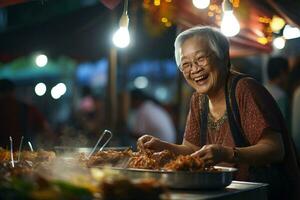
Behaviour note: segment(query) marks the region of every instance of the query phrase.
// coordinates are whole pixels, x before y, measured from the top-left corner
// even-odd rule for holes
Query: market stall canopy
[[[241,27],[241,31],[237,36],[230,38],[231,42],[231,56],[244,56],[259,53],[270,53],[272,49],[271,43],[273,34],[270,26],[273,16],[278,16],[282,18],[291,25],[296,26],[300,26],[300,15],[298,11],[300,8],[300,1],[268,0],[232,0],[233,9]],[[192,1],[186,0],[177,0],[177,6],[181,8],[176,11],[176,24],[183,29],[198,25],[213,25],[219,27],[221,22],[222,8],[222,4],[223,0],[211,0],[210,6],[205,10],[200,10],[193,6]]]
[[[18,57],[27,55],[33,52],[43,51],[51,56],[64,55],[71,57],[79,61],[86,60],[97,60],[107,55],[111,46],[111,35],[118,23],[122,4],[120,0],[91,0],[87,1],[81,0],[48,1],[12,0],[2,0],[0,4],[1,11],[0,24],[0,62],[8,62]],[[146,57],[151,58],[173,58],[173,42],[177,32],[195,25],[208,25],[219,26],[222,12],[221,8],[222,0],[211,0],[211,5],[206,10],[200,10],[194,7],[191,0],[161,0],[157,1],[143,0],[131,0],[129,7],[129,12],[131,33],[134,37],[132,47],[127,50],[135,59]],[[300,22],[300,2],[290,0],[286,1],[280,0],[233,0],[234,10],[242,29],[238,35],[230,39],[232,44],[231,56],[244,56],[259,53],[268,53],[272,51],[271,43],[273,34],[270,30],[270,21],[274,15],[281,16],[289,25],[299,26]],[[165,22],[162,17],[167,18]],[[154,4],[159,1],[159,5]]]

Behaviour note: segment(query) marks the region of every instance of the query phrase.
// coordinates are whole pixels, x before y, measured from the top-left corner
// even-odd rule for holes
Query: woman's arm
[[[283,160],[285,152],[283,142],[280,133],[274,132],[270,130],[266,130],[262,135],[262,137],[258,142],[258,143],[252,146],[240,148],[236,148],[235,157],[230,161],[234,162],[241,163],[246,163],[252,165],[263,165],[265,164],[279,162]]]
[[[184,142],[180,145],[175,144],[166,142],[159,139],[155,137],[149,135],[145,135],[139,138],[137,143],[139,149],[150,149],[155,151],[159,151],[168,150],[172,152],[177,155],[181,155],[179,154],[185,155],[190,154],[194,152],[200,148],[192,144],[185,140],[182,141]]]
[[[214,144],[210,145],[206,145],[199,150],[192,154],[192,156],[197,156],[202,158],[207,165],[213,165],[217,164],[221,162],[236,163],[243,163],[251,165],[261,165],[273,163],[278,162],[283,160],[284,156],[284,146],[280,134],[270,130],[266,130],[262,135],[262,137],[257,144],[247,147],[235,148],[219,145]]]

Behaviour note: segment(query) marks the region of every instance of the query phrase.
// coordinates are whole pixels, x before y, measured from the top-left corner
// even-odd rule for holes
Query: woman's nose
[[[200,71],[202,68],[202,67],[198,65],[194,62],[192,64],[191,71],[194,72]]]

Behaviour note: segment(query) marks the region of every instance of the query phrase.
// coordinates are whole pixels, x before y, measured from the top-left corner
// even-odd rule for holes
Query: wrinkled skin
[[[233,152],[231,149],[231,148],[220,145],[215,144],[212,144],[208,145],[204,145],[202,148],[191,155],[192,156],[201,158],[204,162],[206,166],[212,166],[224,161],[229,161],[231,160],[233,156]]]
[[[186,62],[192,62],[193,58],[200,53],[204,56],[209,55],[211,56],[207,57],[208,61],[207,65],[202,67],[197,65],[193,63],[191,70],[183,70],[183,74],[189,85],[195,89],[198,92],[202,94],[212,95],[218,91],[224,85],[225,81],[226,66],[224,62],[217,58],[215,54],[211,51],[207,43],[204,39],[192,37],[186,40],[182,45],[180,50],[181,58],[181,62],[182,64]],[[201,81],[201,76],[208,77]]]
[[[157,152],[162,151],[166,149],[165,146],[166,142],[163,141],[155,137],[149,135],[145,135],[141,137],[140,137],[137,142],[138,149],[141,151],[145,150],[143,149],[148,149],[153,150]]]
[[[210,48],[206,40],[200,38],[192,37],[183,42],[180,49],[181,64],[192,63],[191,68],[186,70],[182,70],[183,75],[189,85],[193,88],[199,93],[203,94],[207,94],[209,98],[214,97],[219,95],[221,90],[223,93],[223,88],[226,80],[226,76],[228,71],[226,63],[229,61],[225,60],[220,60],[216,55]],[[232,150],[233,149],[219,145],[212,144],[214,145],[205,145],[199,151],[199,147],[193,147],[195,153],[191,154],[193,156],[202,158],[207,166],[214,165],[218,163],[226,160],[230,160],[232,156]],[[149,135],[145,135],[138,139],[138,146],[141,150],[145,148],[150,149],[156,151],[162,151],[167,147],[166,142],[162,141],[157,138],[153,137]],[[200,66],[195,63],[195,60],[199,57],[205,57],[207,62],[204,66]]]

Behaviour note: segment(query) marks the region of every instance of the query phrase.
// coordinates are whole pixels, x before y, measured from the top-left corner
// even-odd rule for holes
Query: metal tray
[[[80,147],[64,146],[55,146],[54,148],[55,152],[59,154],[72,153],[90,153],[92,150],[92,148],[88,147]],[[128,146],[125,146],[123,147],[105,147],[104,146],[103,151],[112,150],[119,151],[123,151],[132,147]]]
[[[237,169],[228,167],[215,166],[214,168],[218,169],[218,171],[205,171],[201,172],[179,171],[174,171],[152,170],[142,169],[124,168],[120,168],[112,167],[113,170],[117,170],[123,174],[128,176],[133,179],[146,178],[153,178],[161,180],[168,187],[176,189],[221,189],[231,184],[233,176],[233,172],[237,171]]]

